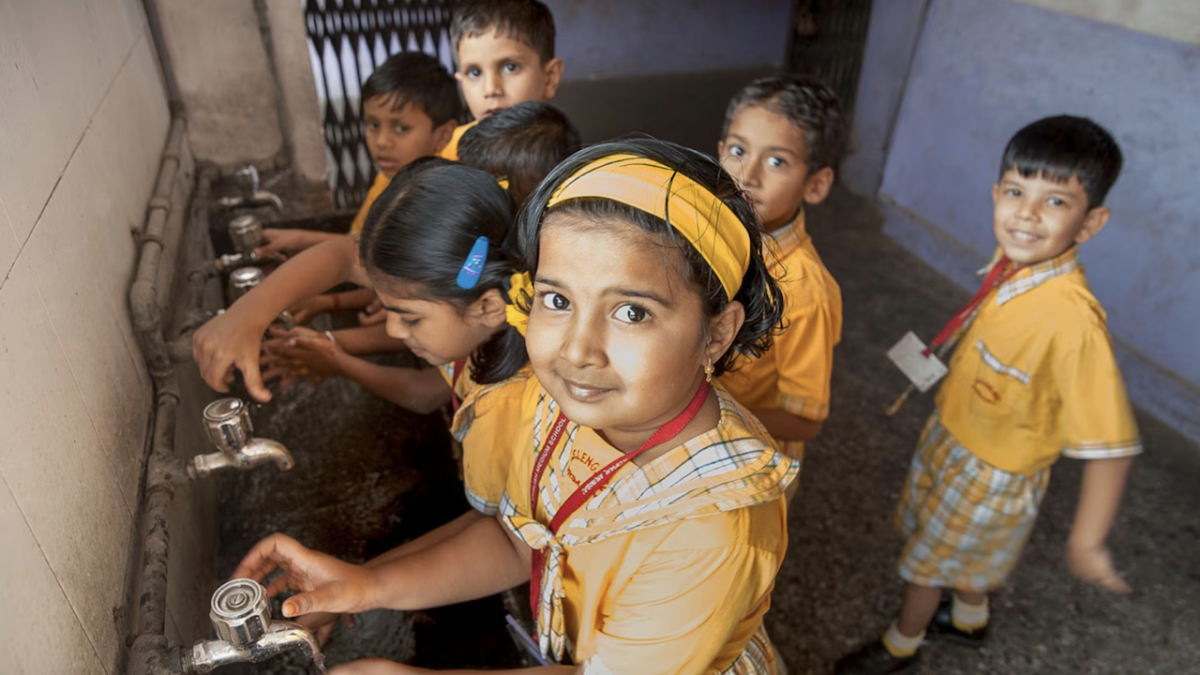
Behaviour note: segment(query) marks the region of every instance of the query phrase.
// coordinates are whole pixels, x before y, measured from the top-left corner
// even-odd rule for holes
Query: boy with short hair
[[[555,95],[562,75],[563,62],[555,56],[555,24],[550,10],[538,0],[469,0],[456,7],[450,30],[457,66],[455,77],[461,85],[463,97],[476,121],[458,129],[442,154],[446,159],[458,159],[457,146],[463,134],[477,122],[494,113],[526,101],[548,101]]]
[[[351,226],[351,234],[360,232],[370,207],[395,173],[416,158],[436,154],[448,145],[457,127],[461,106],[453,77],[436,58],[420,52],[407,52],[392,56],[370,75],[363,85],[361,93],[364,136],[369,155],[379,171]],[[277,252],[294,254],[320,242],[339,235],[312,231],[268,228],[263,232],[267,242],[255,250],[262,257]]]
[[[806,230],[804,205],[821,203],[830,193],[842,141],[842,114],[835,94],[825,85],[809,77],[782,75],[756,80],[741,90],[730,102],[719,147],[720,161],[749,195],[758,212],[774,256],[767,259],[785,294],[785,327],[770,350],[756,359],[743,358],[720,382],[741,403],[752,410],[788,455],[802,461],[804,443],[816,436],[829,412],[833,351],[841,336],[842,306],[839,286],[824,266]],[[796,480],[789,489],[789,497],[795,492]]]
[[[516,206],[521,206],[546,175],[581,146],[580,134],[563,112],[550,104],[538,101],[526,101],[489,116],[468,130],[463,136],[459,147],[460,159],[464,164],[491,174],[504,181]]]
[[[1076,247],[1096,236],[1111,215],[1103,200],[1121,170],[1122,156],[1115,139],[1101,127],[1085,117],[1060,116],[1039,120],[1018,131],[1004,151],[998,183],[992,187],[995,235],[1000,247],[983,288],[974,318],[965,329],[937,398],[937,407],[922,434],[896,514],[897,527],[908,536],[898,569],[908,585],[900,615],[880,640],[839,661],[837,672],[848,674],[902,673],[914,666],[925,634],[972,646],[981,645],[988,627],[987,593],[999,587],[1015,565],[1031,531],[1054,462],[1062,455],[1088,460],[1067,553],[1068,566],[1075,575],[1115,593],[1130,591],[1115,571],[1105,540],[1118,509],[1131,461],[1143,448],[1107,333],[1105,312],[1089,289]]]

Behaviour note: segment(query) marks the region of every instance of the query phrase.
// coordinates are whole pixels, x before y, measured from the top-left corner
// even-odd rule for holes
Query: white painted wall
[[[125,299],[136,253],[130,229],[143,221],[169,123],[166,98],[139,0],[0,0],[0,430],[0,608],[0,673],[112,673],[122,639],[113,611],[124,603],[128,559],[152,386],[127,315]]]

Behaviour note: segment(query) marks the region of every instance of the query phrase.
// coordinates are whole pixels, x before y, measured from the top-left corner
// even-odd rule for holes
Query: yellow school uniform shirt
[[[389,184],[390,179],[380,171],[376,176],[373,183],[368,192],[365,200],[352,222],[349,233],[356,236],[361,235],[369,211],[375,200],[379,197]]]
[[[786,510],[782,495],[798,471],[798,464],[776,450],[760,423],[717,388],[722,415],[717,427],[684,443],[640,467],[630,462],[553,536],[546,526],[567,498],[597,471],[621,455],[592,429],[568,423],[543,475],[536,514],[530,515],[530,486],[535,460],[558,413],[558,406],[534,378],[526,386],[522,428],[501,509],[502,520],[531,547],[545,551],[546,564],[538,615],[538,639],[544,653],[561,662],[568,656],[588,673],[637,673],[641,675],[692,673],[775,673],[775,655],[762,625],[774,579],[786,549]]]
[[[842,305],[840,288],[823,264],[806,230],[805,215],[803,210],[792,223],[775,231],[767,241],[769,269],[779,282],[784,295],[785,328],[782,334],[776,336],[771,349],[758,358],[743,357],[719,381],[745,407],[751,409],[781,409],[798,416],[819,421],[828,418],[834,346],[840,341],[842,326]],[[804,444],[800,440],[779,443],[791,457],[802,459]]]
[[[482,384],[475,382],[472,376],[472,368],[469,361],[463,367],[464,372],[455,380],[453,362],[438,368],[460,402],[451,422],[450,433],[461,444],[463,455],[463,475],[466,497],[473,508],[487,515],[496,515],[505,490],[515,442],[521,421],[521,403],[527,381],[533,374],[528,364],[513,376],[498,383]]]
[[[974,319],[960,339],[937,397],[942,424],[970,452],[1001,471],[1028,475],[1053,464],[1060,454],[1083,459],[1117,458],[1141,453],[1141,441],[1106,328],[1106,314],[1090,290],[1074,246],[1056,258],[1024,268],[985,299]]]
[[[461,139],[464,134],[478,123],[478,121],[473,121],[467,124],[457,126],[454,131],[451,139],[438,155],[446,160],[458,161],[459,157],[458,152],[458,146]]]

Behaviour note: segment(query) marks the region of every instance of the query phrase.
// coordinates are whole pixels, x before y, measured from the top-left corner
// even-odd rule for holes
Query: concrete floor
[[[902,541],[891,526],[893,511],[922,425],[932,407],[932,395],[913,396],[894,419],[882,413],[906,384],[884,354],[908,329],[929,337],[969,296],[882,235],[880,219],[868,203],[839,191],[810,215],[810,232],[828,268],[841,285],[845,309],[844,339],[835,352],[832,415],[819,438],[809,445],[789,528],[789,553],[777,579],[773,607],[766,620],[771,636],[793,673],[829,673],[838,657],[882,633],[898,609],[902,585],[894,571]],[[1125,501],[1110,541],[1118,566],[1136,591],[1129,597],[1110,596],[1070,577],[1062,561],[1062,548],[1073,519],[1082,462],[1064,459],[1055,466],[1047,497],[1027,551],[1006,588],[992,597],[992,632],[987,646],[977,651],[939,644],[927,646],[921,674],[996,673],[1062,674],[1200,673],[1200,450],[1150,416],[1138,414],[1147,452],[1135,465]]]

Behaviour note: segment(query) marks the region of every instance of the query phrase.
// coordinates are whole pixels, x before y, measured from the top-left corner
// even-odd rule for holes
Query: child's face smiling
[[[492,31],[476,36],[462,36],[458,48],[459,69],[455,76],[461,84],[464,97],[475,119],[480,120],[498,111],[526,101],[546,101],[553,97],[557,89],[562,70],[562,61],[556,58],[544,63],[534,50],[519,40]]]
[[[1018,265],[1029,265],[1051,259],[1063,253],[1072,246],[1086,242],[1100,230],[1108,219],[1109,211],[1107,207],[1088,208],[1088,197],[1083,185],[1074,175],[1065,184],[1038,176],[1024,177],[1015,169],[1009,169],[992,189],[994,204],[994,233],[1006,256]]]
[[[448,141],[455,127],[455,122],[449,122],[434,129],[432,119],[422,110],[409,102],[399,108],[394,108],[392,97],[376,96],[364,102],[363,108],[365,127],[365,138],[369,154],[381,172],[390,179],[400,169],[417,158],[436,154]]]
[[[702,379],[707,356],[701,296],[680,275],[681,255],[657,238],[624,221],[550,215],[540,232],[538,268],[528,328],[527,347],[531,365],[542,384],[572,421],[605,432],[611,444],[626,451],[636,447],[658,428],[678,414],[687,404]]]
[[[805,134],[780,113],[758,105],[744,105],[735,113],[725,137],[719,144],[719,157],[722,165],[751,197],[764,229],[771,231],[788,224],[794,218],[804,202],[815,204],[826,198],[833,179],[833,171],[827,168],[810,175],[807,161],[807,143]]]

